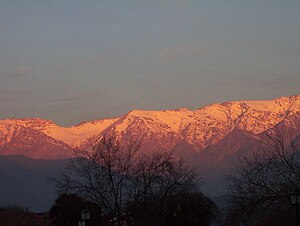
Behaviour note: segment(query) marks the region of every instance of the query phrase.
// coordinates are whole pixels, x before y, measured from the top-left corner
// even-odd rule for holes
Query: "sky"
[[[132,109],[157,110],[185,108],[193,110],[208,104],[236,100],[267,99],[300,94],[300,0],[294,0],[158,0],[139,0],[135,1],[119,0],[69,0],[54,1],[44,0],[0,0],[0,118],[13,118],[38,117],[52,120],[60,125],[69,126],[85,121],[120,116],[125,114]]]

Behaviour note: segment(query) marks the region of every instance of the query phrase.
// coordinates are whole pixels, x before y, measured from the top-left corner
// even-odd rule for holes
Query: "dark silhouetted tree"
[[[78,226],[78,223],[81,219],[81,211],[87,209],[91,211],[90,225],[100,225],[101,219],[101,208],[96,204],[92,202],[84,200],[75,194],[63,194],[55,200],[55,202],[51,208],[49,212],[53,225],[58,226]]]
[[[299,150],[293,141],[292,142],[288,135],[278,129],[274,129],[266,133],[262,143],[261,149],[250,158],[241,160],[237,166],[234,174],[228,178],[229,182],[228,190],[229,204],[227,210],[227,215],[226,220],[228,225],[237,225],[241,222],[247,225],[293,225],[294,223],[294,211],[289,199],[289,194],[300,188],[300,155]]]
[[[149,216],[150,206],[157,202],[163,202],[171,197],[175,197],[182,194],[197,193],[199,188],[199,178],[196,169],[185,165],[183,161],[174,157],[171,152],[158,152],[146,153],[139,151],[141,146],[139,142],[129,142],[125,145],[120,143],[115,137],[103,137],[93,150],[80,152],[80,156],[73,163],[69,170],[69,173],[62,176],[58,181],[59,190],[63,192],[73,192],[89,200],[91,200],[101,205],[104,214],[108,215],[112,219],[117,219],[129,215],[134,218],[139,215]],[[133,211],[132,206],[139,206],[140,212],[136,215]],[[142,225],[140,221],[138,225]]]

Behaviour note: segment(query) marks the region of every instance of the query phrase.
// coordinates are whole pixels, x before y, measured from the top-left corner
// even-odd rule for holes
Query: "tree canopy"
[[[101,207],[103,211],[102,213],[112,219],[123,219],[125,216],[137,225],[143,225],[142,218],[144,222],[152,216],[152,221],[156,219],[151,211],[158,211],[165,214],[156,215],[161,218],[154,223],[157,225],[164,225],[169,215],[164,210],[169,208],[168,212],[172,211],[171,206],[177,205],[181,206],[182,210],[177,212],[183,216],[179,219],[188,219],[188,216],[182,217],[188,212],[193,213],[198,218],[209,222],[215,215],[215,207],[212,202],[199,191],[199,185],[200,179],[196,169],[186,165],[182,159],[175,158],[172,152],[166,152],[162,151],[158,152],[145,153],[140,150],[140,144],[137,142],[129,142],[125,145],[120,142],[114,137],[103,137],[93,150],[85,151],[80,152],[80,156],[74,160],[67,174],[64,174],[58,181],[59,190],[62,192],[73,192],[86,199],[98,203]],[[184,200],[194,196],[195,200],[194,205],[187,205]],[[176,204],[170,204],[176,200]],[[114,223],[118,226],[118,220]]]

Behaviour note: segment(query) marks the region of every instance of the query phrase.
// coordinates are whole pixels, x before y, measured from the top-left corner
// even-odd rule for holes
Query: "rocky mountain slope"
[[[239,151],[244,146],[243,140],[255,141],[259,135],[276,126],[292,128],[296,136],[299,131],[300,95],[288,97],[282,97],[277,99],[264,101],[238,101],[214,104],[203,107],[196,110],[181,109],[177,110],[155,111],[149,111],[133,110],[119,118],[91,121],[67,128],[59,126],[49,120],[37,119],[12,119],[0,120],[0,154],[19,154],[35,158],[48,158],[55,159],[71,157],[77,149],[84,148],[85,145],[92,146],[95,138],[105,135],[113,135],[124,141],[139,139],[143,141],[142,149],[147,151],[152,150],[165,150],[178,149],[182,153],[199,153],[201,157],[205,152],[209,156],[219,156],[213,161],[219,161]]]

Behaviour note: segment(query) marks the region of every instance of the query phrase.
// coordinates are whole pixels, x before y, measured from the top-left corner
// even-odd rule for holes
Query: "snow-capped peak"
[[[208,105],[195,110],[190,110],[185,108],[174,110],[153,111],[143,110],[132,110],[123,116],[118,118],[88,121],[75,126],[67,127],[58,126],[51,121],[37,118],[29,119],[14,119],[0,120],[0,145],[4,145],[12,142],[13,137],[18,133],[18,128],[28,128],[31,132],[36,131],[72,147],[79,147],[83,144],[87,144],[94,137],[98,137],[104,134],[110,134],[115,135],[123,140],[138,139],[143,137],[143,140],[149,147],[159,149],[169,149],[174,147],[183,140],[188,143],[194,146],[196,150],[202,150],[207,147],[215,144],[220,141],[233,131],[238,130],[246,131],[251,134],[257,135],[277,125],[284,120],[289,117],[300,112],[300,95],[279,98],[272,100],[266,100],[250,101],[252,100],[227,102]]]

